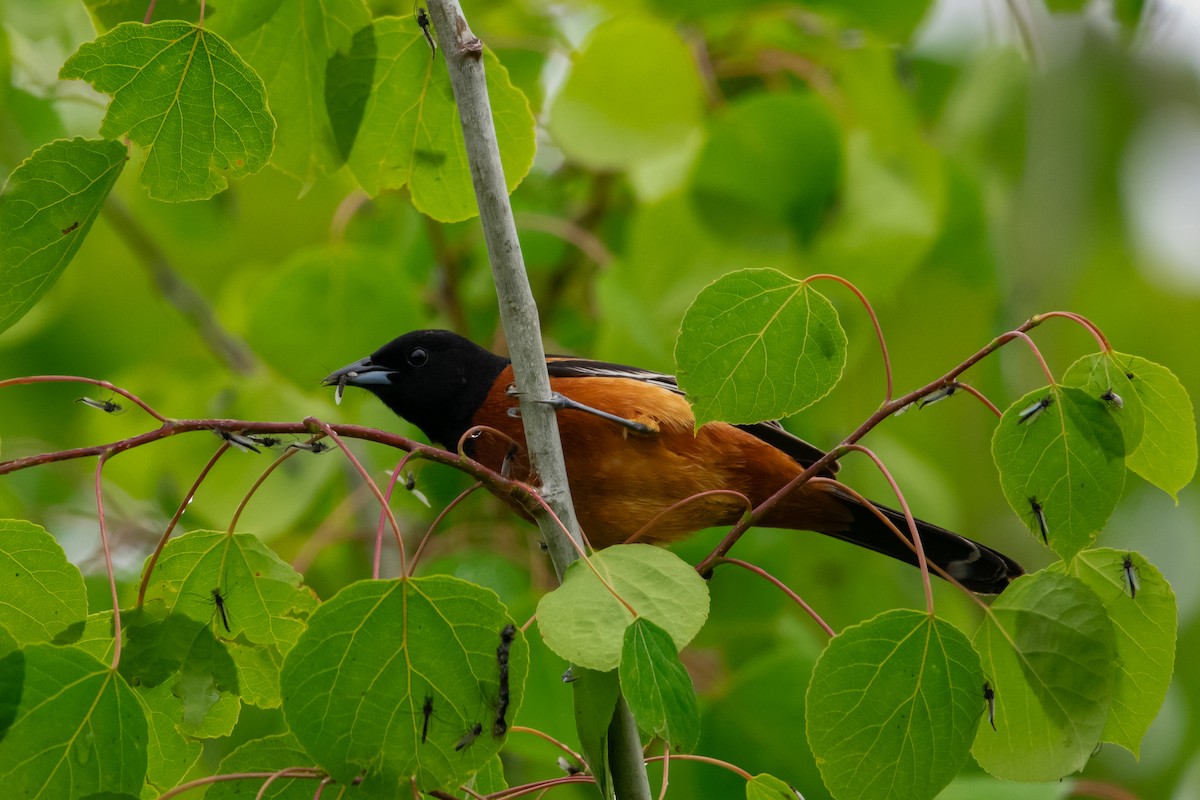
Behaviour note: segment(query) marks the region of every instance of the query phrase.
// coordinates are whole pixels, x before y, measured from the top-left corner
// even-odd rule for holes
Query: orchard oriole
[[[631,367],[571,357],[548,356],[547,367],[559,410],[559,425],[570,486],[581,527],[594,548],[621,543],[678,501],[712,490],[734,490],[759,505],[824,453],[784,430],[777,421],[743,425],[710,422],[695,429],[693,412],[672,376]],[[325,378],[325,385],[355,385],[373,393],[398,415],[419,427],[432,441],[453,450],[467,431],[479,425],[502,433],[481,430],[464,442],[465,453],[487,466],[522,481],[530,478],[510,361],[448,331],[427,330],[408,333]],[[829,482],[809,482],[798,488],[759,522],[761,526],[816,531],[916,565],[916,553],[868,508]],[[974,592],[997,593],[1024,570],[1005,555],[940,527],[917,520],[925,556]],[[746,510],[745,503],[727,494],[710,494],[687,503],[657,519],[639,540],[657,543],[671,542],[702,528],[734,524]],[[906,536],[908,528],[901,513],[875,504]],[[822,476],[834,475],[836,464]]]

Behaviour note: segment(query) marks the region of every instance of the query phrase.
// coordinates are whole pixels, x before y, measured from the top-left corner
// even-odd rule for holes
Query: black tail
[[[996,594],[1002,591],[1010,582],[1024,573],[1023,568],[1007,556],[972,540],[927,522],[917,519],[916,525],[927,560],[941,568],[971,591],[986,594]],[[908,541],[902,541],[869,509],[848,498],[843,498],[853,520],[848,530],[823,532],[916,566],[918,557]],[[909,539],[908,526],[901,512],[876,504],[878,509]]]

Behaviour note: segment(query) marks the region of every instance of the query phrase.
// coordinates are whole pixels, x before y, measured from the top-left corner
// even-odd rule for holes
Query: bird
[[[704,528],[736,524],[747,509],[738,492],[756,507],[826,453],[786,431],[777,420],[743,425],[712,421],[697,427],[690,405],[673,376],[640,368],[570,356],[550,355],[546,361],[553,397],[543,400],[556,407],[568,480],[580,525],[590,545],[596,549],[626,542],[637,533],[641,542],[666,545]],[[416,330],[392,340],[368,356],[328,375],[322,384],[337,387],[339,400],[344,386],[364,388],[435,443],[452,451],[462,446],[465,455],[514,480],[531,481],[511,362],[462,336],[446,330]],[[762,527],[814,531],[914,565],[919,562],[910,542],[901,539],[856,497],[829,481],[810,481],[797,488],[756,523]],[[915,521],[926,557],[974,593],[997,594],[1024,571],[1014,560],[982,544],[928,522]],[[908,537],[907,522],[899,511],[868,501]],[[832,479],[837,463],[819,473]],[[679,501],[721,489],[685,503]]]

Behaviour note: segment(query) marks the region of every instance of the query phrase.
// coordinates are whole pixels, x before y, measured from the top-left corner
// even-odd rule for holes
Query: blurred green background
[[[796,275],[837,272],[866,291],[884,326],[899,392],[924,384],[1033,313],[1064,308],[1090,317],[1118,349],[1167,365],[1200,397],[1200,58],[1200,16],[1181,3],[998,2],[568,2],[552,5],[516,0],[464,5],[469,21],[528,97],[539,123],[536,165],[512,197],[548,348],[669,371],[677,324],[696,291],[730,269],[772,266]],[[136,149],[106,210],[60,282],[27,317],[0,337],[0,377],[69,373],[113,381],[170,416],[294,420],[310,415],[415,434],[362,392],[335,407],[320,378],[410,328],[449,327],[500,348],[494,293],[477,220],[443,226],[416,213],[404,191],[366,197],[346,170],[297,178],[269,168],[207,202],[172,205],[149,200],[138,184]],[[700,694],[705,727],[700,752],[790,780],[809,800],[826,796],[804,742],[804,686],[822,643],[820,632],[774,589],[746,574],[723,571],[712,581],[713,617],[684,657]],[[1114,747],[1101,748],[1083,774],[1151,798],[1200,796],[1200,581],[1200,503],[1191,485],[1174,500],[1130,475],[1122,503],[1098,544],[1142,552],[1162,570],[1179,595],[1180,633],[1175,682],[1137,760]],[[985,541],[1035,569],[1051,559],[1004,504],[988,452],[994,417],[963,396],[889,421],[865,441],[887,461],[918,515]],[[107,99],[56,75],[64,59],[95,33],[85,5],[63,0],[0,0],[0,165],[8,173],[37,147],[60,136],[95,136]],[[377,510],[344,459],[331,455],[290,459],[259,491],[240,523],[296,565],[323,599],[369,572]],[[917,572],[820,536],[756,530],[735,551],[787,581],[837,630],[895,606],[922,607]],[[450,573],[495,588],[519,619],[528,616],[553,575],[528,526],[476,494],[441,523],[421,570]],[[119,456],[106,468],[106,502],[127,597],[143,560],[218,440],[198,433]],[[91,481],[93,462],[76,461],[20,472],[0,479],[0,516],[30,519],[50,529],[89,577],[94,611],[106,603]],[[153,427],[136,409],[111,417],[75,403],[79,387],[39,384],[0,391],[0,456],[4,459],[118,439]],[[884,398],[881,362],[868,319],[849,295],[825,283],[851,338],[851,361],[839,390],[787,426],[826,447],[859,424]],[[271,457],[239,453],[224,458],[183,518],[186,528],[222,527]],[[570,690],[558,680],[564,666],[532,637],[534,664],[520,722],[572,740]],[[1028,350],[1012,345],[965,376],[1001,407],[1044,381]],[[418,485],[433,509],[404,493],[394,504],[413,541],[468,482],[454,471],[418,464]],[[671,769],[672,797],[742,797],[740,780],[708,765],[680,764]],[[1055,373],[1096,347],[1082,328],[1055,320],[1034,334]],[[517,735],[506,751],[514,780],[555,774],[552,747]],[[1071,789],[963,782],[946,797],[1050,797]],[[978,612],[947,586],[935,587],[940,613],[972,632]],[[849,458],[841,475],[869,495],[888,502],[886,484],[863,462]],[[277,714],[246,711],[234,740],[278,730]],[[231,359],[188,309],[195,300],[243,356]],[[676,548],[695,563],[721,536],[711,530]],[[361,444],[355,449],[380,476],[398,455]],[[375,14],[411,15],[407,1],[369,3]],[[179,2],[159,14],[195,15],[195,3]],[[213,744],[208,770],[231,743]]]

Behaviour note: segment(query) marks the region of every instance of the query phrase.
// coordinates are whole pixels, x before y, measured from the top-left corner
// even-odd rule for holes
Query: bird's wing
[[[579,378],[596,377],[634,380],[664,389],[682,397],[687,395],[678,385],[675,376],[650,370],[606,362],[562,356],[547,356],[548,375],[552,378]],[[785,430],[778,420],[770,420],[755,423],[734,425],[739,429],[782,451],[806,468],[825,455],[824,451]],[[831,477],[836,472],[839,466],[835,461],[824,474]]]

